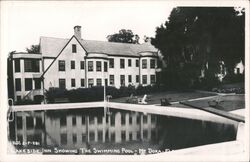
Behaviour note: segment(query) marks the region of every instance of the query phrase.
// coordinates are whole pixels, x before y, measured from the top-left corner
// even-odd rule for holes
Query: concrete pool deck
[[[239,115],[244,116],[245,112],[245,109],[240,109],[231,111],[229,112],[235,114]]]
[[[186,106],[188,106],[199,109],[212,113],[218,115],[223,116],[227,118],[235,120],[241,122],[245,122],[245,117],[240,115],[238,115],[234,113],[229,113],[223,110],[217,109],[219,108],[209,107],[203,107],[192,104],[188,101],[186,102],[179,102],[182,104]]]
[[[217,115],[202,110],[191,108],[187,109],[185,108],[175,107],[171,106],[171,107],[166,106],[146,105],[131,104],[123,103],[107,102],[109,103],[99,102],[90,102],[86,103],[73,103],[55,104],[33,105],[26,105],[14,106],[12,107],[12,111],[25,111],[46,110],[55,110],[82,109],[87,108],[104,107],[106,104],[106,107],[125,110],[136,111],[145,113],[149,113],[163,115],[172,116],[176,117],[192,119],[215,122],[233,124],[237,124],[237,122],[233,120]]]

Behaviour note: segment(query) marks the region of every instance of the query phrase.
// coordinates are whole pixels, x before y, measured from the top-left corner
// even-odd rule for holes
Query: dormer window
[[[76,53],[77,52],[76,45],[77,44],[72,44],[72,53]]]

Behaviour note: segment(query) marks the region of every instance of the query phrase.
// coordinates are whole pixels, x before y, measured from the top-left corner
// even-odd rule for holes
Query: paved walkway
[[[195,108],[203,110],[211,113],[225,117],[239,122],[245,122],[245,117],[240,115],[229,113],[225,111],[221,110],[211,107],[201,107],[189,102],[190,101],[185,101],[187,102],[180,102],[181,104]]]
[[[177,104],[181,102],[188,101],[195,101],[199,100],[210,99],[215,97],[219,97],[217,96],[210,96],[206,97],[202,97],[188,100],[184,100],[175,102],[170,102],[170,104]],[[222,96],[224,96],[224,94],[219,95]]]
[[[183,108],[171,106],[172,107],[166,106],[145,105],[133,104],[119,103],[109,102],[106,106],[107,106],[111,108],[127,110],[134,111],[142,112],[146,114],[147,113],[163,115],[178,117],[183,118],[193,119],[207,121],[211,121],[215,122],[233,124],[237,124],[237,122],[230,119],[213,114],[202,110],[192,108],[186,109],[188,108]],[[104,107],[105,105],[104,102],[87,102],[89,103],[83,102],[85,103],[75,103],[57,104],[35,105],[26,105],[14,106],[13,109],[15,111],[26,111],[45,110],[52,110],[73,109],[80,109],[89,108]]]
[[[240,109],[236,110],[230,111],[230,113],[242,116],[245,116],[245,109]]]
[[[244,109],[241,109],[228,112],[214,108],[210,107],[203,107],[196,105],[193,103],[190,102],[193,101],[198,101],[207,99],[211,99],[217,97],[236,95],[237,94],[227,93],[229,94],[223,93],[217,93],[218,96],[213,96],[203,97],[187,100],[180,101],[176,102],[170,102],[170,103],[173,107],[176,104],[181,104],[185,106],[191,107],[192,108],[196,108],[202,110],[218,115],[234,120],[240,122],[245,122],[245,117],[244,112],[243,114]],[[161,106],[158,104],[154,106]],[[240,93],[239,95],[241,95]]]

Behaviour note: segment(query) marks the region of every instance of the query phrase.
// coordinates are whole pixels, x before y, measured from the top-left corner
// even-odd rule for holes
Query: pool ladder
[[[13,104],[14,102],[12,98],[9,98],[8,101],[9,106],[7,114],[7,121],[10,122],[14,121],[13,107]]]

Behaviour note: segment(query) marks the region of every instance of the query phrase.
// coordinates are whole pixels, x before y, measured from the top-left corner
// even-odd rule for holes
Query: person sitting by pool
[[[147,101],[147,94],[146,94],[142,97],[144,98],[139,98],[138,101],[139,104],[147,104],[146,99]]]

